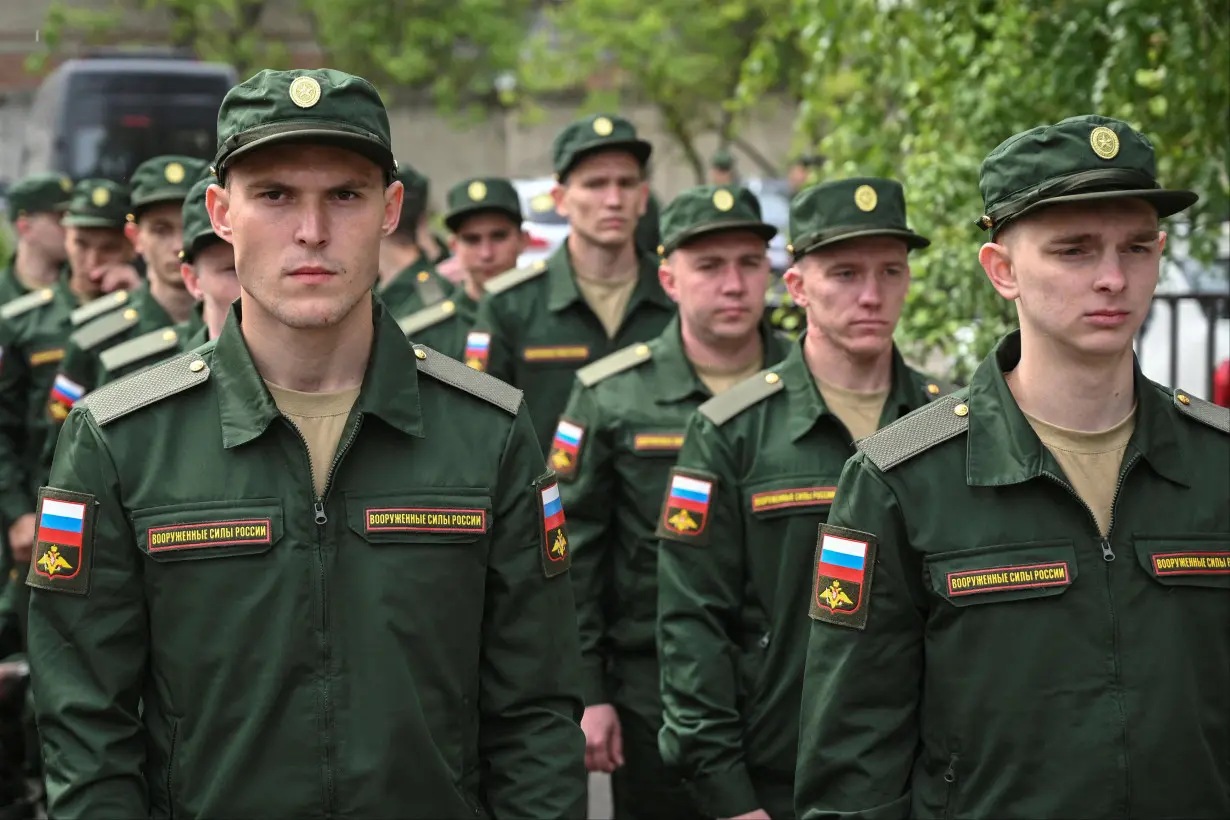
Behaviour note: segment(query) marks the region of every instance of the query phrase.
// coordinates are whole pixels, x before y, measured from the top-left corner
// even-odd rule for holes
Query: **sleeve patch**
[[[571,563],[571,557],[564,512],[560,496],[558,482],[554,473],[548,473],[545,477],[537,481],[535,485],[539,500],[540,519],[542,530],[540,552],[544,574],[548,578],[556,576],[568,571]]]
[[[467,335],[463,359],[466,365],[481,372],[485,372],[487,368],[491,338],[491,334],[487,332],[472,331]]]
[[[547,463],[561,479],[573,479],[579,470],[580,452],[585,433],[585,426],[561,417],[554,435]]]
[[[707,526],[712,498],[716,488],[717,477],[709,473],[683,468],[673,468],[671,474],[656,533],[658,537],[704,546],[708,544],[711,532]]]
[[[814,586],[809,615],[816,620],[860,630],[866,629],[878,539],[873,534],[822,524],[819,528],[815,559]]]
[[[26,585],[48,590],[84,595],[88,594],[94,534],[94,521],[97,503],[93,495],[43,487],[39,494],[36,541]]]
[[[49,397],[48,406],[48,411],[52,419],[61,423],[67,416],[72,407],[79,401],[86,392],[84,387],[61,373],[56,375]]]

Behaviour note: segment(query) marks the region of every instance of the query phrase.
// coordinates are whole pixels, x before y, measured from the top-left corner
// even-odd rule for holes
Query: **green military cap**
[[[1194,192],[1162,189],[1157,181],[1154,150],[1148,139],[1123,121],[1093,115],[1071,117],[1053,125],[1036,127],[1011,137],[992,151],[981,164],[979,185],[984,201],[984,213],[977,223],[983,230],[992,230],[992,236],[1008,222],[1044,206],[1068,202],[1132,197],[1146,200],[1157,209],[1159,217],[1171,216],[1199,200]]]
[[[139,214],[142,209],[156,204],[183,201],[196,180],[200,179],[207,169],[208,163],[201,159],[178,155],[165,155],[151,158],[137,166],[130,179],[132,205],[134,214]]]
[[[594,115],[571,123],[559,132],[554,140],[552,152],[556,179],[563,180],[576,163],[585,157],[601,151],[624,151],[632,154],[642,167],[646,165],[652,152],[652,144],[639,138],[635,128],[630,121],[616,115]]]
[[[15,221],[18,217],[39,213],[50,213],[66,210],[73,191],[73,183],[68,177],[60,174],[48,173],[34,175],[21,179],[10,188],[8,193],[9,211],[11,218]]]
[[[124,229],[131,204],[130,195],[126,187],[112,181],[103,179],[86,179],[77,184],[66,214],[62,221],[67,226]]]
[[[445,223],[451,231],[456,232],[466,217],[478,212],[493,211],[503,213],[520,225],[523,218],[520,206],[520,200],[516,190],[508,179],[497,177],[485,177],[465,180],[454,185],[447,194],[447,212],[444,218]]]
[[[362,78],[331,69],[276,71],[266,69],[228,91],[218,112],[218,148],[213,165],[220,182],[235,159],[254,149],[287,142],[327,144],[350,149],[371,159],[391,176],[397,167],[391,150],[390,128],[386,109],[376,89]]]
[[[906,206],[902,184],[890,179],[867,177],[857,177],[827,182],[805,189],[795,196],[790,206],[789,222],[792,244],[787,247],[796,260],[822,247],[848,239],[881,235],[899,237],[912,249],[927,247],[931,241],[912,231],[906,224]]]
[[[206,191],[214,181],[211,175],[205,174],[192,186],[183,202],[183,242],[180,259],[191,264],[199,252],[211,243],[224,241],[214,232],[206,205]]]
[[[734,158],[728,150],[724,149],[719,149],[713,156],[710,163],[711,167],[717,170],[729,171],[733,169],[734,165]]]
[[[767,242],[777,234],[777,228],[762,221],[759,203],[754,194],[739,186],[698,186],[681,192],[662,212],[660,223],[662,243],[658,249],[660,255],[668,255],[685,243],[710,233],[744,230],[753,232]]]
[[[406,225],[417,222],[426,209],[429,200],[430,186],[429,178],[419,172],[407,163],[398,163],[394,178],[402,183],[404,188],[401,218],[401,222]]]

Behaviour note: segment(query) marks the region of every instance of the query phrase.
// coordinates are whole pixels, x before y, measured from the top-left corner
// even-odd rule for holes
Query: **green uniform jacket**
[[[6,263],[0,267],[0,307],[26,294],[29,290],[16,275],[15,266],[16,257],[15,252]]]
[[[452,358],[462,360],[466,336],[473,323],[477,309],[477,303],[468,296],[462,287],[458,287],[449,298],[430,306],[419,309],[405,315],[393,313],[405,335],[414,343],[424,345]]]
[[[172,326],[163,326],[134,336],[128,340],[101,350],[98,355],[100,377],[98,386],[104,385],[170,357],[186,349],[185,343],[196,336],[205,326],[195,310],[186,321]]]
[[[1108,538],[1102,539],[1093,517],[1024,418],[1002,376],[1019,362],[1019,335],[1011,334],[977,370],[970,387],[867,439],[843,473],[829,524],[874,552],[864,630],[813,621],[808,650],[795,803],[807,818],[1074,818],[1119,817],[1224,818],[1230,816],[1230,440],[1230,412],[1136,376],[1137,424],[1125,455]]]
[[[577,607],[587,705],[616,702],[640,712],[658,726],[661,714],[655,644],[658,539],[655,532],[668,475],[683,442],[685,425],[697,407],[712,396],[685,356],[678,316],[657,339],[631,346],[580,370],[548,460],[560,477],[563,502],[568,511],[573,561],[571,573]],[[770,366],[782,360],[790,346],[765,326],[764,331],[764,363]],[[622,660],[642,660],[647,681],[629,681],[630,668],[615,670]],[[580,440],[575,446],[565,437],[578,431]]]
[[[519,392],[442,356],[413,349],[382,309],[362,391],[346,425],[323,497],[314,493],[308,452],[296,428],[278,412],[242,340],[237,305],[218,340],[94,392],[71,411],[44,497],[85,504],[84,550],[53,553],[39,534],[31,576],[29,651],[46,769],[50,817],[405,818],[583,818],[586,796],[577,639],[566,551],[547,543],[543,509],[557,481],[546,469]]]
[[[709,401],[693,416],[660,515],[658,638],[665,725],[659,737],[663,759],[680,767],[702,812],[721,818],[763,808],[776,818],[789,815],[795,766],[800,695],[807,636],[807,603],[817,528],[826,519],[843,464],[855,452],[848,430],[826,407],[805,361],[800,341],[781,364]],[[882,426],[929,402],[942,389],[911,369],[894,353],[892,387],[880,422]],[[693,503],[680,504],[675,493],[690,490]],[[695,503],[697,490],[703,496],[708,485],[708,503]]]
[[[377,292],[381,300],[395,317],[401,317],[442,301],[450,295],[454,288],[453,284],[436,272],[434,265],[421,255],[418,260],[401,271],[382,288],[378,288]]]
[[[577,287],[565,241],[543,265],[508,272],[488,281],[467,349],[476,334],[484,336],[489,348],[484,367],[489,373],[523,390],[543,453],[549,450],[558,417],[567,403],[577,368],[636,342],[648,341],[662,332],[677,310],[658,282],[658,259],[648,256],[641,257],[638,283],[630,298],[620,328],[612,340]]]

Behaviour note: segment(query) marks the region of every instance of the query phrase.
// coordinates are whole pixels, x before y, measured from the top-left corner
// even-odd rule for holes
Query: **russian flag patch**
[[[581,445],[585,432],[585,427],[562,417],[558,423],[548,458],[549,466],[562,478],[573,478],[578,471]]]
[[[56,375],[49,397],[48,409],[53,419],[59,422],[63,421],[77,401],[81,399],[85,392],[85,388],[61,373]]]
[[[814,586],[810,614],[813,619],[863,630],[866,626],[871,584],[874,569],[877,538],[869,533],[822,524],[819,529],[815,560]]]
[[[558,575],[568,570],[571,559],[565,517],[560,495],[558,482],[552,473],[535,483],[539,498],[543,531],[541,553],[544,573],[548,578]]]
[[[463,359],[465,364],[473,369],[485,372],[488,362],[491,334],[487,332],[472,331],[467,335]]]
[[[36,540],[27,580],[29,586],[85,595],[88,590],[88,569],[92,540],[95,499],[92,495],[45,487],[40,490],[38,507]]]
[[[716,487],[716,476],[684,468],[674,468],[671,473],[658,527],[657,536],[700,544],[707,543],[710,531],[708,527],[711,501]]]

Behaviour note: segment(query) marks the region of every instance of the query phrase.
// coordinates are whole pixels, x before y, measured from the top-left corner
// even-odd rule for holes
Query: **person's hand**
[[[764,809],[757,809],[753,811],[729,818],[725,818],[722,820],[772,820],[769,814]]]
[[[597,704],[586,708],[580,724],[586,739],[585,763],[587,771],[592,772],[611,773],[624,764],[622,749],[622,738],[620,722],[615,708],[609,704]]]
[[[13,559],[17,563],[26,564],[30,563],[36,528],[35,523],[35,514],[31,512],[22,515],[11,524],[8,530],[8,540]]]
[[[128,263],[112,262],[95,268],[90,275],[91,279],[101,285],[101,289],[104,294],[123,289],[134,289],[140,286],[142,280],[135,267]]]
[[[458,258],[454,256],[444,260],[436,266],[436,272],[449,281],[455,283],[461,283],[464,272]]]

